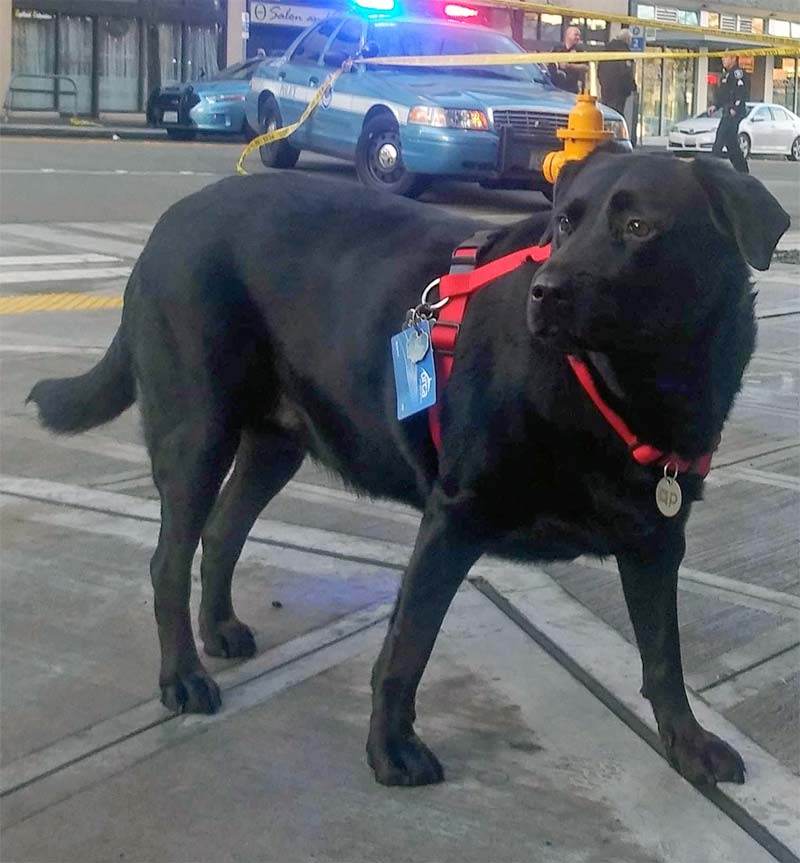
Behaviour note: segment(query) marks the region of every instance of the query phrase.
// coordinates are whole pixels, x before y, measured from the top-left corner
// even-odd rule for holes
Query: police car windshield
[[[377,57],[523,53],[521,48],[509,38],[498,33],[469,26],[458,26],[432,22],[412,22],[380,21],[370,23],[367,41],[376,43],[378,50]],[[434,67],[422,66],[373,66],[375,70],[390,68],[410,73],[462,75],[548,84],[549,80],[546,72],[538,66],[529,64],[493,66]]]

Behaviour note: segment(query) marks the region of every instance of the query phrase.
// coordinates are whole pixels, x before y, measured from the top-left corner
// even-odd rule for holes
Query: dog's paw
[[[705,730],[698,724],[694,724],[690,729],[668,735],[664,741],[668,759],[674,768],[689,781],[698,786],[713,787],[718,782],[732,782],[743,785],[745,778],[745,766],[741,757],[735,749],[715,735]]]
[[[378,735],[371,734],[367,743],[367,759],[377,781],[388,786],[417,786],[438,783],[444,780],[443,768],[434,754],[414,733],[400,738],[379,739]]]
[[[251,629],[237,618],[233,617],[223,621],[218,621],[208,625],[201,624],[200,629],[204,650],[207,655],[227,658],[249,658],[255,655],[256,651],[255,639]]]
[[[161,701],[167,709],[175,713],[197,713],[212,714],[217,712],[222,702],[219,688],[211,676],[201,668],[182,674],[176,674],[167,679],[160,682],[161,694]]]

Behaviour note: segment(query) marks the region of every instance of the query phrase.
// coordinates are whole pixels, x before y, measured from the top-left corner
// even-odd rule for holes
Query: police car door
[[[353,157],[363,121],[364,110],[360,110],[357,97],[364,70],[362,66],[355,66],[351,71],[342,73],[330,91],[326,92],[314,119],[313,134],[314,148],[338,156]],[[364,36],[365,22],[359,17],[351,17],[346,19],[329,44],[323,58],[325,76],[340,68],[346,58],[355,56],[360,49]]]
[[[277,96],[284,125],[296,122],[319,87],[324,69],[321,65],[321,57],[330,38],[342,21],[342,17],[331,17],[318,24],[303,37],[293,50],[287,62],[278,70]],[[314,118],[313,114],[292,138],[301,147],[308,146]]]

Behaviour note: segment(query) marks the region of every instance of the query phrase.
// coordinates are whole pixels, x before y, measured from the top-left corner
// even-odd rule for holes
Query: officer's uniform
[[[723,72],[716,98],[716,107],[721,113],[721,117],[712,151],[715,156],[723,156],[723,149],[727,149],[727,154],[736,170],[745,173],[749,173],[747,162],[741,151],[738,140],[739,123],[747,113],[746,103],[749,93],[748,76],[737,64]]]

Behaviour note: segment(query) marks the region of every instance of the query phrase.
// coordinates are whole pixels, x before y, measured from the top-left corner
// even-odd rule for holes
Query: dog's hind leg
[[[297,471],[304,457],[304,448],[278,432],[260,432],[244,430],[237,452],[234,469],[217,500],[202,535],[203,554],[201,567],[202,589],[199,624],[205,651],[209,655],[230,657],[250,657],[256,652],[252,631],[236,617],[232,603],[231,586],[234,569],[248,535],[257,517],[274,495],[278,493]]]
[[[449,510],[441,492],[435,489],[428,503],[411,559],[405,573],[384,644],[373,670],[372,680],[373,704],[367,748],[368,761],[378,781],[387,785],[417,786],[442,781],[443,771],[438,759],[414,732],[416,692],[443,620],[459,586],[482,551]]]
[[[151,574],[155,597],[155,612],[161,649],[161,667],[159,680],[163,705],[176,712],[214,713],[220,704],[219,690],[202,665],[195,646],[190,617],[189,603],[192,561],[204,526],[235,453],[239,434],[227,424],[190,413],[171,427],[156,434],[148,433],[148,444],[153,464],[153,476],[161,498],[161,527],[157,548],[151,562]]]
[[[713,786],[719,781],[744,782],[745,770],[743,762],[737,751],[718,737],[702,728],[693,713],[686,694],[680,650],[677,605],[678,571],[685,545],[682,536],[664,548],[617,555],[625,597],[642,660],[643,674],[642,693],[651,703],[668,760],[686,779],[698,785]]]

